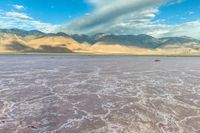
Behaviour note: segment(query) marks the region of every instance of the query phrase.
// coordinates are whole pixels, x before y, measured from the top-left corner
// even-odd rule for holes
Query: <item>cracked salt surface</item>
[[[155,58],[151,57],[113,56],[55,56],[25,55],[5,56],[1,55],[0,58],[1,63],[0,68],[0,133],[200,133],[200,58],[196,57],[160,57],[161,62],[157,63],[154,62]]]

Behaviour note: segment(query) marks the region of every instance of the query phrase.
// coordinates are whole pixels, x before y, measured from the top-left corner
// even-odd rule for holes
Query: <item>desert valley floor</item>
[[[145,57],[123,56],[58,56],[36,55],[0,55],[0,133],[200,133],[200,57]],[[160,62],[154,62],[155,58],[161,60]]]

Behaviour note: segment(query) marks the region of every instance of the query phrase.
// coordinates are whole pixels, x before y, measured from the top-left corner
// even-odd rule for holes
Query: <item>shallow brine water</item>
[[[3,56],[0,56],[0,133],[200,133],[200,58],[196,57],[145,57],[123,56],[57,56],[35,55],[17,55]],[[154,59],[160,59],[160,62],[155,62]]]

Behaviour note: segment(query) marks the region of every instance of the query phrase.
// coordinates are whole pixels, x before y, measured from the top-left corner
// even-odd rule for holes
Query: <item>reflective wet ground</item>
[[[196,57],[144,57],[122,56],[57,56],[35,55],[17,55],[3,56],[0,56],[0,133],[200,133],[200,58]],[[157,59],[161,61],[154,61]]]

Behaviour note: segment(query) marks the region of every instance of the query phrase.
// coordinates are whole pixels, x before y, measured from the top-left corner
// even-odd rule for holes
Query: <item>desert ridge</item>
[[[13,53],[11,52],[20,53],[81,53],[104,54],[118,54],[141,55],[200,55],[200,41],[189,37],[177,37],[159,38],[159,39],[146,35],[119,35],[101,34],[97,34],[93,36],[81,35],[68,35],[64,33],[49,34],[43,33],[39,31],[25,31],[17,29],[11,29],[9,30],[0,30],[0,53]]]

